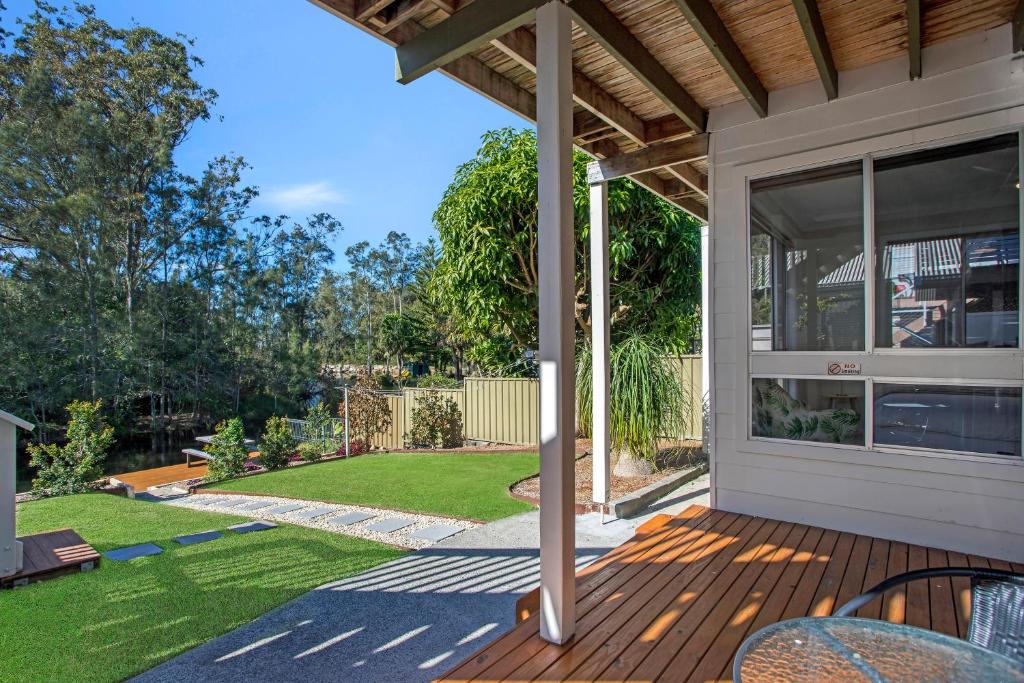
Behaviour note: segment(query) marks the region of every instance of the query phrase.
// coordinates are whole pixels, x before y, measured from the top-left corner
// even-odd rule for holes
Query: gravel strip
[[[466,530],[480,526],[475,522],[375,508],[263,496],[230,496],[251,502],[268,502],[274,504],[256,509],[246,509],[246,505],[223,509],[223,513],[304,526],[344,535],[354,536],[405,548],[420,549],[434,545],[435,541],[411,536],[416,532],[440,525],[457,527]],[[226,496],[217,494],[196,494],[165,500],[163,504],[212,512],[221,512],[210,504]],[[380,532],[369,529],[371,525],[390,519],[408,519],[413,523],[393,532]],[[331,522],[338,517],[352,513],[365,513],[373,516],[368,519],[348,525],[339,525]],[[331,509],[330,513],[311,519],[301,518],[302,511],[315,508]],[[277,506],[300,504],[299,508],[280,514],[270,514]]]

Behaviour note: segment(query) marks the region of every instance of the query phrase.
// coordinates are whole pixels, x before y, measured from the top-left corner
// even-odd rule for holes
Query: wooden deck
[[[150,487],[163,485],[188,479],[205,477],[207,473],[207,467],[205,463],[198,462],[189,467],[183,464],[160,467],[136,472],[112,475],[111,479],[115,479],[128,487],[131,493],[145,491]]]
[[[17,538],[23,543],[23,570],[12,576],[0,579],[0,587],[9,587],[52,578],[65,574],[92,569],[100,563],[100,555],[75,532],[70,529],[61,529]]]
[[[887,576],[918,568],[967,565],[1023,571],[1024,566],[931,548],[692,506],[678,515],[647,526],[632,539],[577,575],[577,625],[575,639],[561,647],[540,640],[536,613],[449,672],[441,681],[543,680],[728,681],[734,652],[748,634],[774,621],[808,615],[823,616]],[[966,630],[970,609],[967,579],[918,581],[863,608],[857,615],[910,624],[962,636]]]

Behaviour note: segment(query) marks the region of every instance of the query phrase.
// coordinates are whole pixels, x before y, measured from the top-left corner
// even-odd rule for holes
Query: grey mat
[[[366,529],[386,533],[395,531],[404,528],[413,524],[412,520],[401,518],[392,518],[382,520],[373,524],[368,525]]]
[[[301,504],[285,504],[270,509],[265,511],[268,514],[282,514],[303,508],[305,506]]]
[[[213,530],[210,530],[176,537],[173,540],[183,545],[191,545],[214,540],[222,538],[224,534],[219,531]]]
[[[345,526],[353,524],[376,517],[376,515],[371,513],[356,512],[352,512],[328,520],[329,524],[341,526]]]
[[[261,520],[260,521],[256,521],[238,524],[227,527],[228,529],[241,534],[265,530],[278,527],[275,523]]]
[[[410,534],[411,538],[433,541],[440,541],[464,530],[462,527],[445,524],[438,524],[414,532]]]
[[[160,546],[150,543],[120,548],[106,552],[104,556],[111,560],[120,561],[124,561],[159,554],[164,551]]]
[[[314,519],[334,512],[334,508],[321,507],[314,508],[297,513],[293,515],[293,519],[308,520]]]
[[[253,501],[237,507],[236,509],[240,511],[251,511],[261,509],[275,504],[275,501]]]

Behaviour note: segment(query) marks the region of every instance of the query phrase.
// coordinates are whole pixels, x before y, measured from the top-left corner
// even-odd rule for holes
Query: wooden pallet
[[[17,539],[23,543],[23,569],[18,574],[0,579],[0,588],[10,588],[67,574],[91,570],[99,565],[101,555],[71,529],[62,529],[21,537]]]
[[[575,638],[564,646],[551,645],[539,638],[536,605],[525,599],[519,602],[521,624],[464,661],[440,679],[446,681],[563,680],[728,681],[734,653],[747,635],[767,624],[803,615],[823,616],[887,576],[925,567],[966,566],[1024,571],[1024,567],[997,560],[848,533],[692,506],[672,519],[654,519],[632,539],[576,575],[577,622]],[[911,583],[860,609],[859,616],[905,623],[963,637],[970,616],[969,580],[939,578]]]

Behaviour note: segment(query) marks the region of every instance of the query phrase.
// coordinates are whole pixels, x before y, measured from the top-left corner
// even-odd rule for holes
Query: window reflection
[[[876,287],[876,346],[893,348],[926,347],[1014,348],[1018,345],[1019,216],[1018,209],[1018,155],[1016,135],[1007,136],[875,161],[875,227],[878,281]]]
[[[754,378],[752,382],[752,436],[760,437],[842,444],[864,445],[864,413],[865,397],[864,382],[858,381]]]

